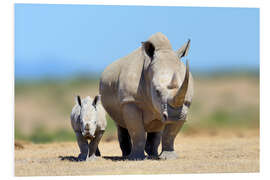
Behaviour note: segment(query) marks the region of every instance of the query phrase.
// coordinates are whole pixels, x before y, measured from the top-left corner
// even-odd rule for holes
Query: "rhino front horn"
[[[186,64],[186,71],[184,80],[181,86],[172,100],[172,102],[170,104],[174,107],[179,107],[183,105],[187,91],[188,87],[189,77],[189,62],[187,59]]]

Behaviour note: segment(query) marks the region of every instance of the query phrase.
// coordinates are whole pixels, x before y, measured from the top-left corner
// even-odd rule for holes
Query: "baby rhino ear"
[[[96,95],[93,101],[92,105],[96,108],[96,105],[100,102],[101,98],[101,95],[97,95],[97,97]]]
[[[81,100],[80,96],[78,96],[76,97],[77,101],[78,105],[79,104],[80,107],[81,105]]]

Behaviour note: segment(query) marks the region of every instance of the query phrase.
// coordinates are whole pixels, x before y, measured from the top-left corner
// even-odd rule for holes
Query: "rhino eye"
[[[186,106],[189,108],[191,104],[191,102],[189,101],[185,101],[184,104]]]
[[[159,98],[161,96],[161,92],[158,90],[156,90],[156,93]]]

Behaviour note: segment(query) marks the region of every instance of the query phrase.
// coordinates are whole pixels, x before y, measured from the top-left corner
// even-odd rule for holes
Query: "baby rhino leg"
[[[80,149],[80,153],[78,157],[78,160],[81,161],[85,161],[87,159],[88,151],[88,143],[86,139],[84,138],[80,132],[76,132],[76,136],[78,145]]]
[[[90,160],[94,160],[96,158],[96,154],[98,157],[98,152],[100,156],[100,153],[98,147],[98,145],[104,133],[104,131],[99,131],[95,137],[89,144],[89,153],[88,155]]]

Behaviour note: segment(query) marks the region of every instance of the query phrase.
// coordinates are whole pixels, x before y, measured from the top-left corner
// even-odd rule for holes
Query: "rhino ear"
[[[187,43],[184,44],[181,48],[176,51],[176,53],[179,59],[183,57],[188,55],[188,53],[190,46],[190,39],[188,39]]]
[[[81,100],[80,96],[77,96],[77,102],[79,105],[80,107],[81,105]]]
[[[155,47],[151,42],[147,41],[146,42],[142,42],[142,45],[146,53],[150,58],[152,61],[155,51]]]
[[[92,104],[96,109],[96,106],[99,102],[101,100],[101,96],[99,95],[95,96],[95,97]]]

